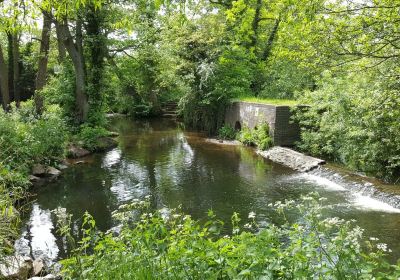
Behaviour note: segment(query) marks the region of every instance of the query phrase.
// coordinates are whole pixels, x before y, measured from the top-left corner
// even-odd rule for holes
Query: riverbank
[[[24,279],[26,273],[33,276],[42,272],[34,272],[35,262],[41,259],[28,259],[14,254],[14,242],[18,237],[20,229],[20,222],[21,216],[29,207],[30,192],[33,186],[41,187],[59,179],[70,164],[65,158],[69,157],[78,158],[92,153],[105,151],[116,146],[118,142],[113,138],[118,135],[107,131],[103,128],[84,126],[77,128],[68,127],[58,106],[51,106],[40,116],[35,116],[31,103],[21,103],[21,107],[8,112],[0,111],[0,145],[2,149],[0,156],[0,274],[7,278],[16,278],[15,274],[22,273],[20,278]]]

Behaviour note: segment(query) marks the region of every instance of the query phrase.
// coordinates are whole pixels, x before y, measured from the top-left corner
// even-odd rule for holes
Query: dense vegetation
[[[148,211],[148,201],[138,201],[128,205],[123,205],[113,216],[124,224],[118,237],[113,237],[112,233],[106,234],[97,231],[95,222],[89,214],[85,215],[82,231],[84,238],[77,243],[70,234],[71,217],[64,212],[58,213],[60,230],[76,246],[71,258],[63,261],[64,268],[63,274],[66,279],[399,279],[400,267],[390,265],[383,259],[388,249],[374,238],[365,242],[361,241],[362,229],[349,222],[336,218],[323,218],[323,199],[313,196],[307,196],[295,201],[278,202],[270,206],[280,213],[283,225],[277,226],[269,224],[264,228],[259,228],[256,221],[256,213],[250,212],[244,225],[237,213],[232,215],[232,233],[222,237],[222,232],[227,227],[216,218],[213,212],[209,211],[209,219],[203,224],[193,221],[191,217],[178,212],[165,213]],[[297,223],[290,222],[286,219],[296,211],[304,218]]]
[[[90,150],[96,150],[96,139],[106,135],[106,113],[126,113],[140,118],[161,115],[164,102],[173,101],[179,103],[179,113],[186,125],[229,139],[237,138],[245,144],[265,149],[272,145],[266,125],[254,130],[244,129],[239,133],[223,124],[225,107],[234,99],[294,105],[307,104],[309,108],[297,110],[296,118],[302,125],[302,140],[297,147],[308,153],[342,163],[353,169],[394,181],[400,179],[400,149],[399,32],[400,2],[396,0],[347,1],[343,0],[207,0],[194,1],[110,0],[5,0],[0,2],[0,99],[2,106],[0,110],[0,255],[10,250],[10,240],[18,224],[18,214],[14,207],[19,205],[30,185],[28,177],[34,164],[39,163],[57,167],[65,155],[67,143],[78,142]],[[153,230],[157,227],[169,236],[177,229],[159,218],[138,224],[132,232],[127,231],[118,242],[103,236],[98,242],[94,257],[85,257],[83,265],[98,265],[96,255],[106,252],[104,262],[122,258],[122,248],[132,250],[132,262],[143,266],[146,260],[133,254],[139,252],[160,260],[151,271],[134,271],[146,276],[166,270],[170,278],[185,271],[223,277],[250,277],[263,274],[263,270],[242,270],[254,257],[255,265],[271,267],[266,274],[289,278],[284,267],[290,267],[292,277],[309,273],[341,273],[361,278],[373,261],[349,249],[348,259],[354,271],[345,265],[335,272],[332,263],[320,255],[304,263],[311,271],[297,266],[308,254],[291,247],[281,248],[277,241],[302,233],[297,229],[279,229],[272,227],[260,234],[246,233],[227,239],[197,236],[197,232],[208,231],[189,219],[188,228],[175,249],[186,252],[182,255],[162,247],[176,241],[167,239],[165,244],[157,244]],[[195,260],[186,246],[187,242],[202,245],[215,253],[217,248],[227,248],[225,253],[210,263],[200,253],[194,257],[205,266],[174,268],[177,263]],[[255,259],[268,253],[276,263],[257,263]],[[271,237],[271,251],[262,252],[260,243]],[[141,226],[149,235],[148,241],[134,234]],[[157,246],[153,248],[125,247],[133,242]],[[119,248],[114,255],[100,246],[112,246]],[[324,267],[314,267],[318,257],[323,259]],[[71,265],[71,275],[82,272]],[[309,252],[316,254],[313,238]],[[237,263],[225,264],[234,258]],[[354,268],[365,264],[367,268]]]
[[[158,115],[162,112],[162,104],[167,101],[179,102],[181,115],[187,125],[213,133],[223,126],[224,111],[229,101],[235,99],[250,100],[299,99],[295,101],[273,102],[280,104],[306,103],[311,109],[298,115],[300,122],[304,124],[302,142],[299,147],[309,153],[340,162],[356,170],[388,179],[397,179],[399,175],[398,120],[399,116],[397,23],[399,6],[397,1],[332,1],[320,0],[306,1],[275,0],[266,2],[259,0],[227,0],[191,2],[134,0],[128,1],[76,0],[50,1],[9,0],[1,2],[0,45],[1,100],[5,109],[14,100],[17,106],[22,101],[33,97],[38,116],[50,103],[61,106],[63,118],[67,125],[78,126],[84,123],[89,127],[103,127],[105,122],[104,112],[122,112],[142,117]]]

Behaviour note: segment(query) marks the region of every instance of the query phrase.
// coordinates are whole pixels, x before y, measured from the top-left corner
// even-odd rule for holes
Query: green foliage
[[[253,129],[250,129],[246,127],[242,128],[242,129],[238,134],[237,139],[245,145],[250,146],[257,146],[260,150],[265,150],[271,147],[273,144],[272,140],[269,134],[269,124],[265,123],[260,125],[260,126]]]
[[[232,234],[222,237],[223,223],[217,219],[213,212],[209,211],[209,218],[203,225],[189,217],[173,210],[169,216],[147,210],[148,201],[140,201],[121,206],[114,216],[122,222],[122,231],[118,237],[96,231],[94,219],[86,213],[82,230],[83,238],[72,252],[71,258],[62,261],[64,279],[265,279],[397,279],[400,274],[400,266],[391,266],[383,259],[388,249],[385,245],[370,241],[362,241],[363,230],[349,222],[337,218],[323,217],[323,199],[313,195],[304,197],[296,201],[277,202],[272,205],[282,217],[282,226],[267,224],[262,230],[258,226],[255,213],[250,213],[245,225],[241,226],[241,219],[235,212],[232,217]],[[288,213],[296,213],[302,219],[293,223],[287,220]],[[68,237],[68,226],[62,226],[63,231]]]
[[[74,89],[75,85],[74,76],[74,72],[71,64],[66,62],[61,65],[56,66],[57,73],[49,79],[46,86],[42,91],[46,104],[57,105],[62,108],[63,117],[67,120],[68,124],[74,124],[75,104]]]
[[[0,161],[0,257],[11,253],[14,249],[12,241],[18,233],[20,221],[19,213],[14,206],[18,203],[19,200],[23,199],[26,193],[29,183],[25,175],[17,172],[13,172],[4,167]]]
[[[342,76],[333,76],[327,71],[319,82],[319,90],[312,92],[306,92],[302,97],[301,102],[312,105],[305,110],[301,110],[298,115],[303,127],[301,148],[315,155],[328,157],[336,161],[343,163],[352,168],[383,177],[399,176],[400,166],[400,125],[399,121],[400,117],[399,102],[400,98],[398,90],[392,87],[396,82],[390,83],[386,80],[376,81],[375,77],[376,71],[368,72],[364,71],[363,75],[357,72]]]
[[[236,139],[236,136],[237,132],[232,126],[228,125],[223,125],[218,131],[218,138],[226,140],[232,140]]]
[[[104,127],[98,126],[93,127],[87,124],[80,126],[80,130],[79,133],[75,136],[77,139],[77,141],[82,143],[82,146],[90,151],[94,151],[97,150],[99,143],[99,138],[104,137],[109,135],[109,133]]]
[[[47,107],[42,116],[38,117],[35,115],[35,111],[32,100],[21,103],[18,109],[12,106],[10,112],[7,113],[0,109],[0,144],[1,148],[0,157],[0,257],[13,251],[12,241],[18,233],[19,229],[19,212],[15,209],[20,207],[19,201],[23,200],[30,185],[28,178],[32,165],[36,163],[53,164],[63,157],[66,138],[67,134],[66,130],[66,126],[61,116],[60,108],[54,105]]]
[[[17,170],[26,174],[34,163],[39,163],[50,164],[59,159],[63,156],[67,133],[65,123],[62,118],[60,108],[56,106],[49,106],[41,117],[35,117],[33,102],[29,101],[21,104],[20,109],[14,108],[9,114],[0,109],[0,145],[2,149],[0,156],[0,161],[4,166],[10,170]]]

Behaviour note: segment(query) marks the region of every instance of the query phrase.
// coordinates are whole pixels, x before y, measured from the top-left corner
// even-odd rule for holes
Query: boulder
[[[46,168],[46,176],[51,177],[58,177],[61,173],[61,171],[53,167],[50,167],[50,166]]]
[[[38,177],[33,175],[30,175],[29,177],[29,181],[32,183],[36,183],[40,181],[42,179]]]
[[[32,175],[38,177],[44,177],[46,173],[46,167],[44,165],[40,164],[35,164],[32,169]]]
[[[0,279],[27,279],[30,273],[33,268],[33,262],[31,258],[17,255],[13,255],[15,256],[9,256],[4,258],[0,264]]]
[[[90,151],[87,150],[79,146],[75,145],[71,144],[73,145],[69,145],[67,149],[67,153],[68,157],[73,158],[78,158],[86,156],[90,154]]]
[[[33,262],[33,270],[32,274],[33,276],[37,276],[41,274],[42,272],[43,274],[44,264],[43,260],[39,259],[35,259]]]

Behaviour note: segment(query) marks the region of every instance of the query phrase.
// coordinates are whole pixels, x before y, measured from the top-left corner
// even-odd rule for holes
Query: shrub
[[[343,77],[333,77],[330,72],[326,72],[319,82],[319,89],[313,92],[307,91],[301,97],[301,103],[311,105],[307,110],[298,111],[297,117],[302,125],[302,141],[298,147],[316,156],[323,156],[344,164],[353,169],[386,178],[400,176],[400,115],[399,102],[400,98],[399,91],[393,87],[386,81],[379,81],[371,82],[375,77],[372,73],[364,72],[361,76],[359,72],[355,72]]]
[[[243,128],[238,135],[238,140],[244,144],[244,145],[251,146],[257,146],[260,150],[265,150],[271,147],[273,144],[272,140],[269,135],[269,125],[265,123],[254,129],[250,129],[246,127]]]
[[[109,135],[109,133],[104,127],[98,126],[93,127],[89,125],[83,125],[80,127],[80,131],[76,137],[79,142],[82,142],[82,146],[90,151],[94,151],[96,150],[98,146],[98,142],[99,138],[104,137]]]
[[[383,259],[388,248],[383,244],[377,244],[370,240],[362,246],[362,230],[351,222],[329,217],[323,218],[323,200],[314,195],[310,195],[295,201],[278,202],[272,205],[284,220],[282,227],[269,224],[263,229],[259,229],[255,219],[255,213],[250,213],[246,224],[242,228],[238,214],[232,215],[232,235],[222,236],[223,223],[216,219],[213,212],[209,210],[209,220],[202,225],[189,216],[173,211],[168,217],[158,212],[148,212],[146,208],[150,201],[139,201],[129,205],[124,205],[112,215],[122,222],[122,231],[118,237],[96,231],[95,222],[89,214],[85,214],[82,231],[83,238],[72,253],[71,258],[62,261],[64,279],[396,279],[400,274],[400,266],[391,266]],[[71,216],[62,214],[60,228],[69,237]],[[297,222],[290,222],[285,218],[289,216],[287,212],[303,217]]]
[[[61,111],[58,106],[54,105],[48,107],[41,117],[36,117],[34,113],[33,101],[22,103],[19,109],[13,107],[10,113],[6,113],[0,109],[0,145],[2,148],[0,155],[0,161],[4,166],[10,170],[20,171],[26,174],[34,163],[42,163],[49,164],[59,159],[63,156],[67,133],[65,124],[61,116]]]
[[[234,140],[236,137],[236,131],[232,126],[228,125],[225,125],[219,129],[218,134],[218,138],[225,140]]]

